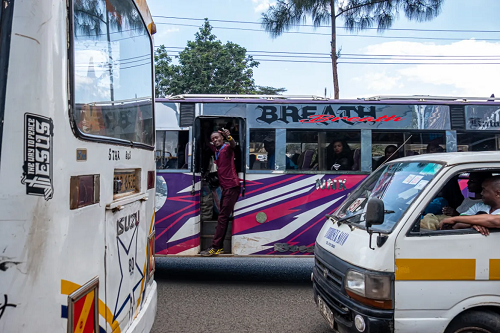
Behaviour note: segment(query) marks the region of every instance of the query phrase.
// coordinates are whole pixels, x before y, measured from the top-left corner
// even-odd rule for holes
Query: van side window
[[[449,232],[460,233],[474,233],[476,232],[471,225],[458,223],[451,225],[444,225],[440,230],[440,224],[444,219],[455,216],[466,215],[489,214],[488,206],[483,202],[482,194],[483,188],[483,182],[497,174],[499,170],[468,170],[450,178],[434,197],[430,199],[412,229],[412,232],[419,232],[426,235],[441,234]]]

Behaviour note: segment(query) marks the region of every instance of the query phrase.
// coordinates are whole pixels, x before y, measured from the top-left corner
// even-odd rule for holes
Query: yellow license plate
[[[137,174],[137,170],[115,170],[114,175],[114,182],[113,186],[114,190],[114,195],[118,195],[126,193],[132,193],[138,191]]]

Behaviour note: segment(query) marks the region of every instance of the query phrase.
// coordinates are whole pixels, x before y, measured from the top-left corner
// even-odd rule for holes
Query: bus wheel
[[[500,332],[500,315],[492,311],[487,310],[483,311],[477,311],[471,310],[461,315],[457,318],[453,320],[447,329],[445,333],[495,333]]]

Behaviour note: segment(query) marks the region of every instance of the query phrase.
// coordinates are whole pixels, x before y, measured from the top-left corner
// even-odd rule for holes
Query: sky
[[[378,34],[376,30],[368,30],[358,33],[351,33],[338,27],[337,49],[341,50],[339,74],[340,98],[359,98],[383,95],[422,95],[468,97],[488,97],[493,94],[500,98],[500,22],[498,15],[500,8],[500,0],[444,0],[440,15],[431,21],[423,22],[408,21],[402,12],[389,30]],[[287,88],[286,95],[315,95],[333,97],[333,83],[330,57],[330,28],[299,27],[276,38],[263,31],[260,25],[262,15],[274,1],[272,0],[147,0],[157,27],[155,45],[166,45],[171,56],[181,51],[203,23],[200,19],[208,18],[218,39],[224,43],[230,41],[245,47],[261,64],[254,70],[254,78],[257,85]],[[215,20],[254,22],[248,23],[215,22]],[[336,26],[344,26],[341,19]]]

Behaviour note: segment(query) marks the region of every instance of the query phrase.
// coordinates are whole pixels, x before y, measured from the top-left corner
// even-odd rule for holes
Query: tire
[[[458,317],[453,320],[444,333],[496,333],[500,332],[500,315],[492,311],[488,310],[480,311],[476,310],[472,310],[464,313]]]

